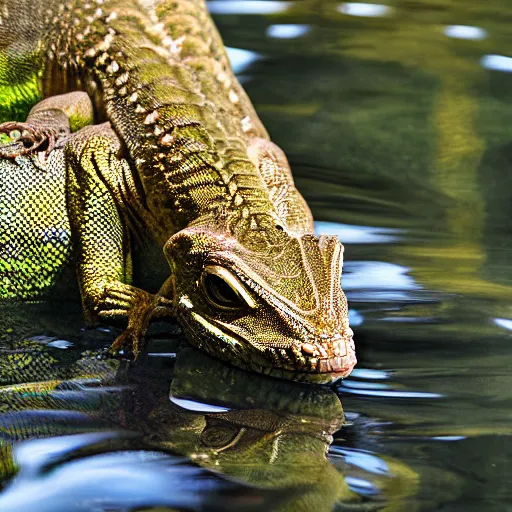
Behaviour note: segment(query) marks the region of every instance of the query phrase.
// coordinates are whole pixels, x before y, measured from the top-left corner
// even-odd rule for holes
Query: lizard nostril
[[[308,355],[314,355],[316,351],[316,347],[312,344],[308,343],[303,343],[301,346],[301,348],[302,352]]]

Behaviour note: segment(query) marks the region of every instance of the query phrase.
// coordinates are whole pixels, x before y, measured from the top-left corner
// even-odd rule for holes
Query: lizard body
[[[192,345],[237,366],[281,377],[317,382],[329,382],[348,375],[356,362],[345,296],[340,286],[343,248],[336,237],[314,237],[311,212],[295,187],[285,155],[270,139],[229,65],[224,47],[202,1],[184,0],[95,1],[23,0],[2,3],[0,31],[0,84],[11,84],[14,98],[33,91],[35,81],[42,98],[78,89],[86,90],[96,106],[96,117],[110,120],[113,130],[107,124],[83,127],[62,146],[66,177],[66,205],[74,241],[79,282],[86,315],[91,322],[116,317],[128,318],[128,328],[114,345],[114,350],[131,343],[135,356],[142,350],[141,339],[150,320],[163,315],[177,317]],[[147,233],[163,249],[172,274],[156,296],[129,284],[131,273],[130,239],[139,232]],[[64,110],[58,102],[48,107],[47,123]]]

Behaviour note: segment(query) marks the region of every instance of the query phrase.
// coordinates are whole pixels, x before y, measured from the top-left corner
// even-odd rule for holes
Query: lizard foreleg
[[[86,317],[89,323],[117,318],[128,319],[128,327],[114,343],[111,350],[115,353],[125,346],[130,346],[134,356],[138,357],[144,347],[144,337],[150,321],[158,317],[173,317],[172,303],[160,294],[152,294],[132,285],[130,236],[127,226],[126,182],[131,170],[126,160],[120,157],[120,141],[107,123],[83,129],[67,143],[65,149],[69,167],[68,192],[68,203],[71,223],[76,245],[78,278]]]

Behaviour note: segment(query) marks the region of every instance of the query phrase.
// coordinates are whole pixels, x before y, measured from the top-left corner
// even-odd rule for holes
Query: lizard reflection
[[[376,500],[366,501],[348,488],[344,477],[345,467],[336,467],[325,457],[333,435],[344,423],[343,410],[337,395],[327,388],[303,385],[252,374],[227,366],[190,348],[180,351],[175,361],[170,355],[168,340],[141,365],[103,357],[112,333],[104,333],[102,343],[98,343],[99,332],[82,331],[79,335],[66,334],[63,326],[58,338],[50,336],[33,336],[46,317],[40,309],[24,314],[24,319],[37,318],[36,322],[23,322],[14,319],[21,313],[11,308],[0,315],[0,418],[0,480],[7,481],[16,471],[11,449],[18,441],[90,432],[134,431],[140,433],[131,448],[184,455],[201,466],[256,489],[285,497],[280,506],[271,510],[314,511],[342,510],[362,507],[367,511],[383,504],[380,499],[386,496],[387,510],[399,510],[389,506],[394,500],[392,486],[394,480],[404,481],[399,470],[389,481],[389,489],[382,487]],[[84,446],[76,457],[87,457],[99,452]],[[67,338],[73,341],[64,351],[62,341]],[[24,332],[19,338],[13,331],[13,325]],[[181,342],[181,335],[175,337],[177,347]],[[108,450],[127,449],[113,445]]]
[[[201,465],[260,487],[279,489],[295,488],[294,499],[282,510],[331,510],[338,500],[358,501],[359,497],[350,491],[343,478],[325,457],[333,435],[344,423],[343,409],[336,394],[325,388],[314,388],[252,375],[216,362],[192,349],[187,349],[178,357],[169,400],[163,399],[148,417],[152,441],[163,447],[188,456]],[[215,411],[207,404],[216,404],[219,410]]]

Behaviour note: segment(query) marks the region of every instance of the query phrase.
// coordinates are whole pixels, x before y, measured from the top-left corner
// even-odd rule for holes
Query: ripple
[[[347,274],[343,274],[343,286],[344,290],[355,290],[368,289],[381,291],[386,290],[394,291],[417,290],[421,288],[408,273],[410,269],[406,267],[396,264],[379,261],[353,261],[345,263],[345,267]]]
[[[479,27],[474,26],[456,25],[451,25],[444,28],[444,34],[449,37],[458,39],[475,40],[484,40],[487,36],[487,32],[483,29]]]
[[[512,330],[512,320],[500,318],[494,318],[493,320],[495,324],[508,330]]]
[[[310,25],[290,24],[275,24],[269,26],[266,31],[266,35],[269,37],[281,39],[289,39],[298,38],[308,33],[310,29]]]
[[[399,235],[404,232],[399,229],[385,228],[369,226],[352,225],[333,222],[317,221],[315,224],[315,232],[319,235],[335,235],[339,237],[340,241],[344,244],[379,244],[395,242],[401,239]]]
[[[486,69],[498,71],[508,72],[512,72],[512,58],[506,56],[493,54],[491,55],[485,55],[480,61],[482,66]]]
[[[385,461],[372,453],[365,450],[336,446],[332,446],[329,451],[329,455],[334,455],[343,456],[346,463],[356,466],[371,473],[379,475],[389,475],[390,473],[389,467]]]
[[[352,371],[351,376],[357,378],[371,380],[385,380],[390,378],[390,373],[383,370],[379,370],[360,368],[356,368]]]
[[[270,491],[247,488],[240,484],[230,482],[208,471],[193,465],[183,458],[145,449],[130,449],[129,440],[137,437],[127,433],[109,432],[101,434],[86,434],[31,441],[22,444],[16,448],[15,456],[20,469],[18,476],[0,493],[0,511],[5,512],[87,512],[95,510],[146,510],[149,506],[186,510],[270,510],[275,508],[277,496]]]
[[[289,9],[293,2],[258,0],[245,1],[229,0],[213,0],[206,3],[211,14],[216,14],[231,15],[235,14],[240,15],[250,15],[263,14],[261,15],[282,13]]]
[[[388,6],[380,4],[367,3],[353,2],[344,3],[338,7],[339,12],[346,15],[364,17],[378,17],[385,16],[391,13],[391,8]]]
[[[362,325],[364,321],[364,317],[361,313],[356,310],[352,308],[351,307],[348,314],[349,322],[352,327],[356,327]]]
[[[73,343],[69,341],[60,339],[58,340],[52,341],[48,343],[48,347],[49,346],[60,349],[67,349],[73,346]]]
[[[439,441],[450,442],[460,441],[468,438],[465,436],[434,436],[436,437],[431,437],[431,439]]]
[[[360,477],[346,476],[345,481],[350,489],[358,494],[368,496],[374,496],[380,494],[380,492],[371,482]]]
[[[214,405],[193,400],[189,399],[178,398],[170,394],[169,400],[173,403],[183,409],[196,412],[212,413],[225,412],[229,411],[230,409],[226,407]]]
[[[436,393],[413,391],[384,390],[352,388],[343,384],[339,388],[339,390],[346,394],[350,394],[368,396],[374,397],[397,398],[431,399],[436,398],[443,398],[444,395]]]
[[[252,64],[261,58],[261,55],[258,54],[249,50],[238,48],[226,47],[227,54],[231,64],[234,73],[237,74],[242,73],[248,69]]]

